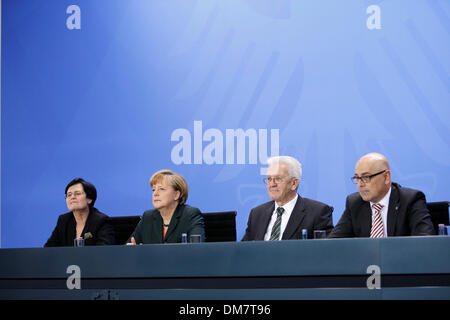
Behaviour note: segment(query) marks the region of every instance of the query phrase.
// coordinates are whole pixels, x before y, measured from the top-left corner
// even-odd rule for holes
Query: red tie
[[[383,231],[383,222],[381,216],[381,210],[383,206],[379,204],[373,204],[372,207],[374,208],[375,212],[372,218],[372,225],[370,237],[373,238],[379,238],[383,237],[384,232]]]

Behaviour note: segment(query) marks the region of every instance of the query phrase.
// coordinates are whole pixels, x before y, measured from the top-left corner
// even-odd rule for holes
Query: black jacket
[[[412,236],[431,235],[435,234],[430,214],[427,208],[425,196],[421,191],[402,187],[396,183],[392,183],[387,218],[387,234],[389,237],[394,236]],[[370,202],[364,201],[357,191],[347,197],[345,210],[339,222],[329,236],[331,238],[354,237],[370,237],[370,233],[372,222],[372,211],[370,207]]]
[[[321,202],[302,197],[299,195],[285,230],[281,238],[283,240],[293,240],[302,238],[302,229],[308,229],[308,237],[312,237],[314,230],[326,230],[327,235],[333,227],[332,214],[333,208]],[[246,241],[263,240],[272,215],[275,209],[275,201],[270,201],[252,209],[249,216],[247,229],[242,241]]]
[[[201,235],[203,239],[205,238],[204,227],[204,219],[199,209],[185,204],[181,205],[178,205],[171,219],[165,238],[163,238],[163,221],[160,212],[155,209],[145,211],[135,230],[126,242],[131,243],[131,237],[134,237],[137,244],[177,243],[181,242],[182,233],[186,233],[189,241],[190,235],[197,234]]]
[[[115,241],[113,228],[107,221],[109,217],[99,211],[95,208],[91,208],[84,228],[82,232],[81,237],[85,239],[85,246],[100,245],[113,245]],[[59,216],[57,224],[50,237],[44,246],[44,247],[67,246],[74,246],[74,240],[76,236],[76,221],[72,211]]]

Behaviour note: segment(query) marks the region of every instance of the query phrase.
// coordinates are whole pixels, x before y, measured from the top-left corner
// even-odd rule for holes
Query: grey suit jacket
[[[431,235],[435,234],[430,214],[426,206],[425,195],[420,191],[402,187],[396,183],[392,183],[387,218],[387,236],[410,236]],[[356,237],[370,237],[370,233],[372,221],[371,219],[372,211],[370,207],[370,202],[364,201],[357,191],[347,197],[345,210],[340,220],[329,236],[331,238]]]
[[[299,196],[297,200],[285,230],[282,236],[282,240],[302,239],[302,229],[308,229],[308,237],[312,237],[313,230],[325,230],[329,233],[333,227],[332,215],[333,207],[320,202]],[[272,215],[275,209],[275,201],[270,201],[252,209],[249,216],[246,232],[241,241],[263,240]]]

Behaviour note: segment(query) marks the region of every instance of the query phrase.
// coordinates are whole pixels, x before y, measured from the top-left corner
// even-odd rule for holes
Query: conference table
[[[346,239],[311,239],[305,240],[201,243],[122,246],[72,247],[0,249],[0,299],[27,299],[88,300],[92,299],[175,300],[264,300],[345,299],[382,300],[401,299],[450,299],[450,236],[428,236],[424,237],[399,237],[375,239],[364,238]]]

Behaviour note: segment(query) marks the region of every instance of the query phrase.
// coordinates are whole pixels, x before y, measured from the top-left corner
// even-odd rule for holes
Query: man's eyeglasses
[[[278,177],[267,177],[269,178],[264,178],[263,181],[265,184],[269,184],[273,182],[275,182],[277,184],[282,183],[282,182],[293,178],[285,177],[286,178]]]
[[[70,192],[65,195],[66,200],[67,198],[71,198],[73,196],[77,197],[81,196],[84,192],[78,191],[73,192],[75,193]]]
[[[363,176],[359,177],[355,176],[351,178],[352,182],[355,184],[357,184],[359,180],[366,184],[370,182],[371,178],[372,178],[385,172],[387,170],[384,170],[377,173],[370,175]]]

